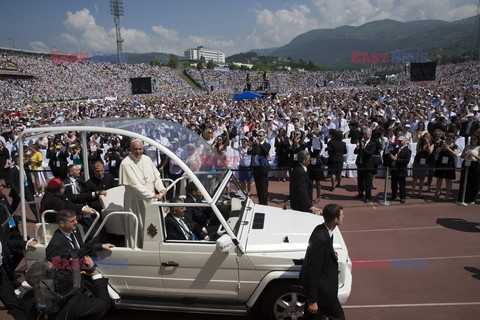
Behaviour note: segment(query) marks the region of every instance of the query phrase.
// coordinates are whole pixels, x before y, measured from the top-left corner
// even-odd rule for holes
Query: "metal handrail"
[[[138,228],[138,217],[133,213],[129,211],[115,211],[107,214],[104,218],[102,222],[94,235],[94,237],[96,237],[109,219],[113,216],[116,215],[127,215],[132,216],[135,222],[134,241],[134,246],[135,250],[137,248]]]

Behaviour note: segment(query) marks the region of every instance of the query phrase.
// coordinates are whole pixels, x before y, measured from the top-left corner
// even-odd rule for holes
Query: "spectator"
[[[418,181],[418,197],[423,200],[423,186],[425,178],[427,175],[429,164],[429,160],[430,156],[433,152],[434,146],[431,142],[431,135],[427,132],[421,136],[420,140],[418,140],[416,148],[416,153],[413,164],[413,170],[412,177],[413,175],[412,188],[412,193],[414,196],[416,187]]]
[[[450,199],[450,195],[452,184],[452,180],[455,180],[456,177],[455,172],[455,159],[458,155],[458,148],[453,142],[454,134],[448,133],[446,136],[445,141],[437,148],[436,152],[438,156],[435,165],[437,169],[434,171],[434,175],[437,179],[436,186],[435,199],[438,201],[441,190],[442,182],[444,178],[446,182],[446,190],[445,199],[446,201]]]
[[[407,166],[410,160],[411,156],[411,151],[407,145],[407,138],[403,136],[399,136],[397,140],[398,140],[398,146],[391,152],[390,157],[392,162],[392,166],[393,170],[391,172],[392,177],[391,182],[392,195],[390,200],[392,201],[396,200],[397,196],[397,187],[399,187],[400,195],[400,203],[404,204],[406,197],[406,188]]]
[[[331,186],[330,191],[334,191],[336,187],[341,187],[341,176],[343,168],[344,162],[344,156],[347,152],[346,144],[342,140],[342,135],[340,131],[336,131],[331,133],[332,139],[327,143],[328,161],[328,170],[331,177]]]

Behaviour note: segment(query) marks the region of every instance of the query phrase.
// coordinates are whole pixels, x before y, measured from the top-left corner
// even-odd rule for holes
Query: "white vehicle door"
[[[215,297],[220,297],[223,299],[238,299],[238,271],[237,254],[234,252],[228,253],[218,252],[214,241],[197,241],[193,240],[177,241],[179,240],[172,241],[168,240],[160,244],[160,255],[161,269],[166,295],[201,298],[202,296]]]
[[[227,253],[217,252],[215,241],[176,241],[167,240],[160,244],[160,251],[161,269],[165,291],[167,295],[184,297],[209,298],[217,298],[220,296],[230,300],[234,300],[238,298],[238,265],[237,254],[234,252]]]

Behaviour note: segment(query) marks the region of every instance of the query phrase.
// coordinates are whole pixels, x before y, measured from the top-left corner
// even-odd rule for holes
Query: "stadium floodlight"
[[[116,30],[117,54],[117,62],[120,63],[121,61],[121,57],[123,57],[122,48],[122,43],[123,41],[121,37],[120,28],[120,16],[124,16],[124,13],[123,0],[110,0],[111,13],[114,17],[115,26]]]
[[[119,16],[117,17],[124,16],[124,13],[123,0],[110,0],[111,14],[114,16]]]

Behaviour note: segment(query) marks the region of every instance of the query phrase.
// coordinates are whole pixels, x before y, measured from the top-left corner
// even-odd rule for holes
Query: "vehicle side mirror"
[[[233,243],[232,240],[229,235],[225,234],[216,240],[216,248],[218,252],[229,253],[232,247],[233,247]]]

